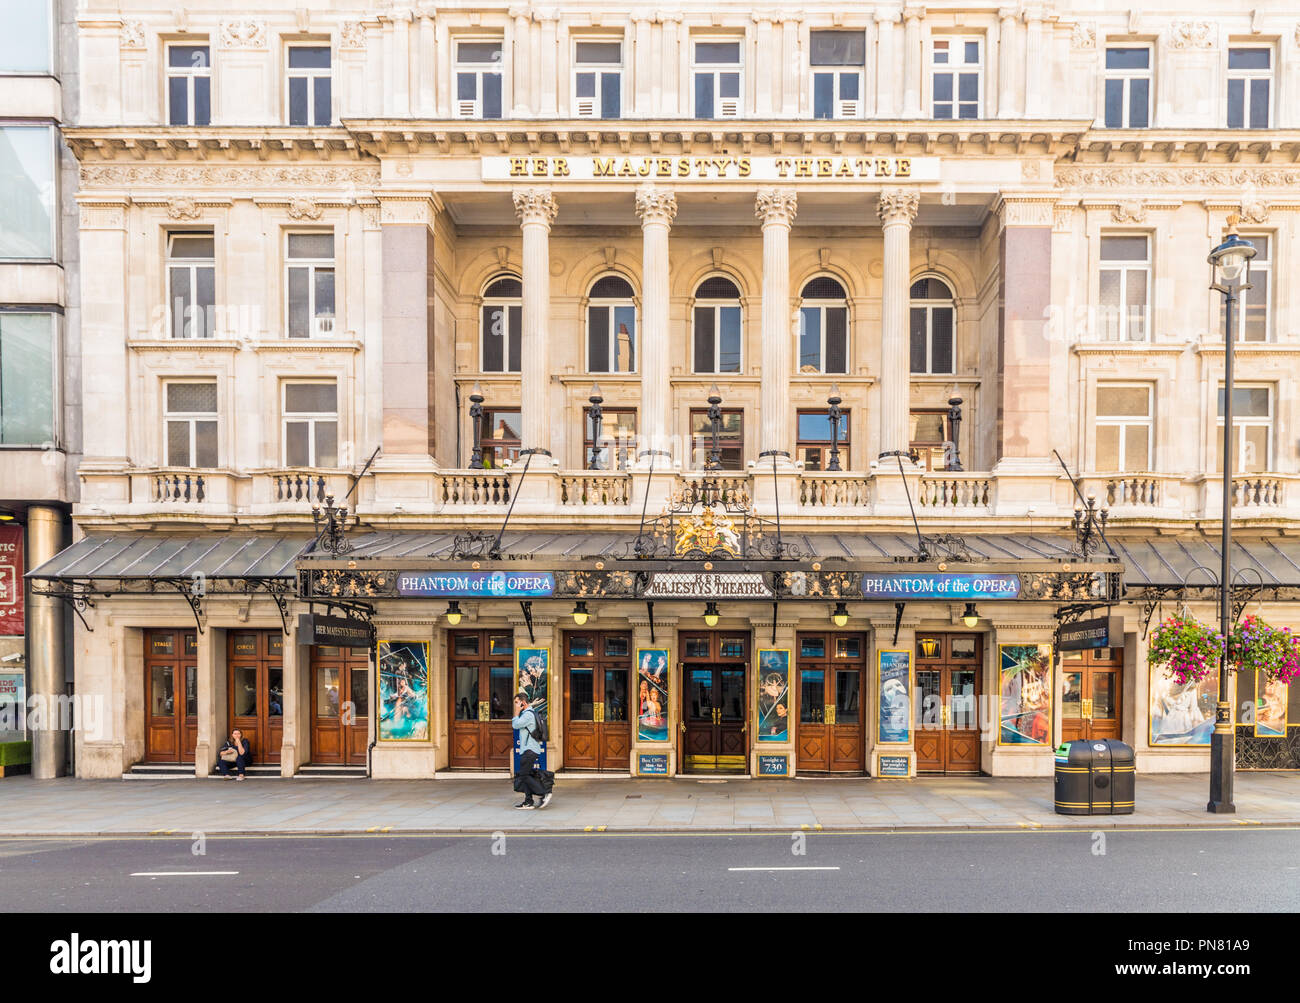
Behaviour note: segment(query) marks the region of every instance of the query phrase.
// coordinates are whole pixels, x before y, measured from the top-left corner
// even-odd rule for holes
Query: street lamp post
[[[593,442],[590,460],[590,469],[601,469],[599,462],[601,450],[600,442],[602,433],[603,417],[603,410],[601,406],[604,401],[598,384],[593,383],[591,395],[589,401],[590,405],[589,414],[593,429],[592,443]]]
[[[470,469],[483,469],[482,431],[481,422],[483,411],[482,406],[484,399],[479,384],[476,382],[469,398],[470,402],[469,414],[473,425],[473,446],[470,465]]]
[[[720,407],[722,400],[718,387],[714,383],[710,389],[710,395],[707,399],[710,406],[707,413],[711,428],[711,447],[709,459],[706,466],[707,471],[716,471],[722,469],[720,454],[720,437],[722,421],[722,412]]]
[[[1250,261],[1256,252],[1252,244],[1240,238],[1236,232],[1237,216],[1229,215],[1223,241],[1212,250],[1207,259],[1213,268],[1211,288],[1225,296],[1225,318],[1224,423],[1220,593],[1220,619],[1223,644],[1220,656],[1219,691],[1214,730],[1211,741],[1210,796],[1206,811],[1213,813],[1234,813],[1233,784],[1235,749],[1231,708],[1228,699],[1228,642],[1231,626],[1231,512],[1232,504],[1234,311],[1241,293],[1251,288],[1249,277]]]
[[[838,446],[838,433],[840,420],[842,416],[840,405],[842,401],[837,384],[832,384],[831,395],[828,399],[828,417],[830,425],[832,444],[827,471],[842,471],[839,456],[841,455]]]
[[[954,472],[962,472],[963,468],[961,463],[959,446],[960,438],[959,432],[962,419],[961,407],[963,400],[959,395],[948,399],[949,408],[948,415],[950,430],[952,438],[952,452],[950,461],[946,463],[946,470]]]

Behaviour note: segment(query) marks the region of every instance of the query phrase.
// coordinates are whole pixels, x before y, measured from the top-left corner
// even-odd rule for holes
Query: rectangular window
[[[824,410],[800,410],[797,414],[797,436],[796,459],[804,461],[804,470],[815,471],[825,470],[829,465],[832,448],[832,431],[828,411]],[[850,411],[843,410],[840,416],[835,440],[838,445],[840,467],[845,470],[851,469],[849,443]]]
[[[1227,95],[1227,128],[1267,129],[1270,123],[1272,70],[1271,59],[1272,51],[1268,48],[1230,48],[1228,60]]]
[[[338,411],[337,384],[333,382],[284,382],[282,386],[283,447],[286,467],[333,468],[338,466]]]
[[[738,471],[744,469],[743,409],[723,409],[719,437],[719,454],[722,469]],[[712,428],[707,409],[693,409],[690,413],[692,436],[692,461],[694,469],[703,469],[707,466],[712,450]]]
[[[1263,342],[1271,340],[1271,280],[1270,239],[1267,235],[1243,234],[1243,239],[1248,240],[1257,250],[1250,263],[1250,279],[1251,288],[1238,295],[1234,310],[1235,337],[1238,341]],[[1217,292],[1213,294],[1219,302],[1219,322],[1218,331],[1223,331],[1226,323],[1226,300]]]
[[[1106,473],[1119,472],[1146,472],[1152,470],[1153,436],[1152,394],[1150,386],[1099,385],[1097,389],[1096,418],[1095,470]]]
[[[167,382],[164,387],[165,466],[176,467],[214,468],[218,465],[218,419],[217,386],[215,381],[196,382]]]
[[[931,43],[932,59],[932,118],[937,119],[977,119],[982,117],[982,68],[983,44],[981,38],[955,37],[934,38]]]
[[[695,40],[693,47],[693,74],[695,105],[695,118],[700,119],[729,118],[741,117],[742,109],[741,42],[734,40]]]
[[[482,367],[484,372],[521,372],[521,346],[522,305],[504,302],[496,303],[490,302],[483,305],[483,354]]]
[[[636,409],[603,408],[599,439],[590,407],[584,409],[584,440],[583,465],[586,470],[627,470],[630,463],[635,460]]]
[[[577,40],[575,44],[574,107],[576,116],[606,119],[621,118],[622,43],[617,41]]]
[[[502,119],[502,95],[503,47],[501,39],[456,42],[455,86],[457,91],[454,106],[456,117],[479,119]]]
[[[810,34],[810,58],[814,119],[857,118],[862,112],[862,81],[866,49],[865,34],[859,31],[812,30]]]
[[[168,251],[167,274],[169,313],[171,321],[171,338],[210,338],[215,336],[215,244],[212,232],[168,233]]]
[[[286,290],[288,337],[293,338],[331,336],[335,329],[335,291],[334,238],[332,233],[292,233],[287,235]]]
[[[332,123],[331,88],[331,51],[328,46],[306,45],[293,45],[288,48],[288,94],[289,124],[295,126],[328,126]]]
[[[210,50],[208,46],[168,45],[167,50],[167,95],[169,124],[175,126],[207,126],[211,119],[211,73]]]
[[[521,444],[522,413],[518,410],[485,409],[481,421],[483,462],[485,468],[500,468],[518,461]]]
[[[741,310],[739,306],[697,305],[694,310],[694,372],[703,374],[720,373],[739,373],[741,369]]]
[[[0,75],[17,74],[50,74],[53,70],[53,42],[51,10],[51,0],[0,0],[0,25],[4,26],[0,34]]]
[[[1152,77],[1151,66],[1151,51],[1149,46],[1107,47],[1105,57],[1106,65],[1104,83],[1104,120],[1106,128],[1148,128]]]
[[[1150,261],[1149,237],[1141,235],[1101,236],[1101,261],[1099,291],[1099,323],[1103,340],[1126,341],[1149,341]]]
[[[40,446],[55,441],[57,359],[55,315],[51,314],[0,312],[0,444]]]
[[[56,140],[53,127],[2,125],[0,132],[0,259],[33,260],[49,260],[55,258]]]
[[[1271,450],[1273,421],[1271,388],[1234,385],[1233,400],[1233,473],[1260,473],[1272,470]],[[1223,471],[1223,429],[1225,394],[1224,387],[1220,384],[1217,393],[1216,470]]]
[[[800,308],[799,373],[847,373],[847,308],[839,306],[804,306]]]
[[[630,303],[624,304],[594,303],[588,307],[588,371],[593,373],[634,372],[636,365],[635,351],[636,341],[635,307]]]
[[[918,409],[909,412],[909,447],[915,457],[915,461],[929,471],[943,471],[947,469],[950,444],[949,429],[946,410],[934,409]]]

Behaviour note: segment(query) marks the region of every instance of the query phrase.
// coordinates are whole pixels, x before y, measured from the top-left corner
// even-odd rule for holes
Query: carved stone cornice
[[[404,225],[421,225],[432,226],[437,216],[444,208],[440,200],[432,193],[388,193],[381,192],[376,193],[379,203],[381,224]]]
[[[124,230],[126,226],[126,212],[131,200],[124,198],[103,198],[89,199],[79,194],[77,198],[80,209],[80,228],[84,230]]]
[[[636,212],[643,226],[653,223],[671,225],[677,212],[677,202],[673,191],[648,187],[638,190],[636,197]]]
[[[1056,202],[1054,198],[1045,196],[1035,197],[1012,197],[1002,198],[997,207],[1002,227],[1049,227],[1053,225]]]
[[[82,190],[96,188],[233,189],[244,191],[251,189],[371,189],[380,184],[379,166],[269,165],[228,166],[212,164],[97,164],[82,164],[79,172]]]
[[[1164,188],[1240,188],[1245,186],[1295,188],[1300,195],[1300,168],[1271,166],[1194,166],[1190,167],[1125,165],[1121,166],[1060,166],[1055,171],[1056,188],[1123,188],[1127,189]]]
[[[882,191],[879,197],[877,213],[882,225],[903,224],[910,226],[914,221],[919,209],[919,192],[903,189]]]
[[[267,49],[268,40],[265,22],[247,18],[221,21],[219,35],[221,47],[225,49]]]
[[[755,214],[761,221],[764,227],[771,224],[791,226],[797,214],[797,195],[794,191],[775,188],[760,189],[756,196]]]
[[[521,225],[540,224],[548,228],[552,225],[558,214],[558,204],[551,190],[543,188],[530,188],[513,191],[513,201],[517,217]]]
[[[1215,32],[1213,23],[1201,20],[1185,20],[1172,23],[1170,30],[1170,46],[1176,50],[1199,49],[1210,49],[1214,47],[1215,39]]]

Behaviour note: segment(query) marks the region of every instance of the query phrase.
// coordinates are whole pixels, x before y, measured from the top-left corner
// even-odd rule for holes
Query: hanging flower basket
[[[1230,637],[1229,654],[1230,665],[1234,670],[1247,672],[1262,671],[1269,678],[1289,684],[1300,675],[1300,639],[1287,628],[1276,628],[1254,615],[1247,615],[1234,629]]]
[[[1148,662],[1152,665],[1163,665],[1179,684],[1198,682],[1217,672],[1223,644],[1222,635],[1187,614],[1178,614],[1163,621],[1151,635],[1148,648]]]

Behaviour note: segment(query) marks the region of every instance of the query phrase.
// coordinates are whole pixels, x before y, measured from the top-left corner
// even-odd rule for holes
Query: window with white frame
[[[932,64],[932,118],[937,119],[977,119],[982,117],[983,67],[983,39],[975,37],[935,37],[931,42]]]
[[[282,383],[282,444],[285,466],[292,467],[331,468],[338,466],[338,417],[337,384],[333,382],[286,382]]]
[[[812,30],[810,34],[810,64],[812,76],[813,116],[818,119],[857,118],[862,112],[862,94],[866,47],[864,31]]]
[[[604,119],[613,119],[621,117],[622,44],[618,41],[579,39],[574,42],[574,108],[576,116]]]
[[[740,292],[733,282],[721,276],[714,276],[703,281],[697,290],[693,313],[693,372],[701,374],[740,373],[742,364],[742,334]]]
[[[695,118],[700,119],[729,118],[738,117],[742,114],[742,73],[741,40],[698,39],[693,42],[693,73]]]
[[[1227,128],[1267,129],[1270,124],[1272,69],[1272,50],[1266,47],[1231,47],[1228,54],[1227,99]]]
[[[483,296],[481,337],[482,349],[482,372],[521,372],[522,284],[520,278],[504,274],[493,279],[488,283]]]
[[[54,69],[54,26],[58,23],[52,8],[52,0],[0,0],[0,22],[5,28],[0,34],[0,75],[23,74],[48,74]]]
[[[331,51],[329,46],[315,45],[289,45],[287,52],[287,106],[289,110],[289,124],[295,126],[329,126],[332,121],[332,101]]]
[[[25,312],[21,308],[0,310],[0,445],[43,446],[57,440],[58,391],[60,358],[58,333],[59,321],[54,313]]]
[[[1252,287],[1238,295],[1234,308],[1234,319],[1235,337],[1237,341],[1264,342],[1271,340],[1271,294],[1272,290],[1270,253],[1271,241],[1269,236],[1258,234],[1244,234],[1241,236],[1255,247],[1256,253],[1250,264],[1249,280]],[[1214,295],[1219,304],[1219,320],[1218,331],[1224,331],[1226,323],[1226,300],[1217,291]]]
[[[218,464],[218,414],[217,385],[214,380],[198,381],[169,381],[164,384],[164,414],[165,450],[164,465],[170,467],[215,468]]]
[[[291,339],[333,335],[335,328],[335,277],[334,238],[332,233],[289,233],[287,237],[286,267],[287,334]]]
[[[1105,54],[1104,104],[1104,123],[1106,128],[1145,128],[1149,126],[1152,73],[1150,46],[1107,46]]]
[[[636,324],[633,287],[621,276],[605,276],[594,284],[589,295],[588,318],[588,371],[593,373],[634,372],[636,368]]]
[[[1152,403],[1152,388],[1148,385],[1099,384],[1096,391],[1095,442],[1095,470],[1103,472],[1146,472],[1152,469],[1153,424]]]
[[[502,119],[502,98],[503,40],[466,40],[456,41],[455,73],[456,97],[454,105],[456,117],[478,119]]]
[[[910,290],[910,371],[915,374],[949,374],[955,372],[955,303],[952,291],[942,279],[932,276],[921,278],[913,283]]]
[[[1271,388],[1266,386],[1242,386],[1234,384],[1233,399],[1233,473],[1260,473],[1272,470],[1271,453],[1273,422],[1273,397]],[[1223,471],[1223,434],[1225,391],[1223,385],[1217,387],[1216,470]]]
[[[848,314],[846,293],[839,282],[827,276],[819,276],[806,283],[801,294],[798,372],[803,373],[821,373],[842,374],[848,372]]]
[[[212,232],[173,232],[168,234],[167,287],[171,333],[172,338],[210,338],[215,336],[215,242]]]
[[[1118,341],[1149,341],[1149,310],[1151,269],[1149,237],[1144,235],[1113,235],[1100,237],[1099,305],[1098,320],[1102,339]]]
[[[210,48],[205,45],[168,45],[167,50],[167,95],[169,124],[175,126],[207,126],[211,119],[211,71]]]

